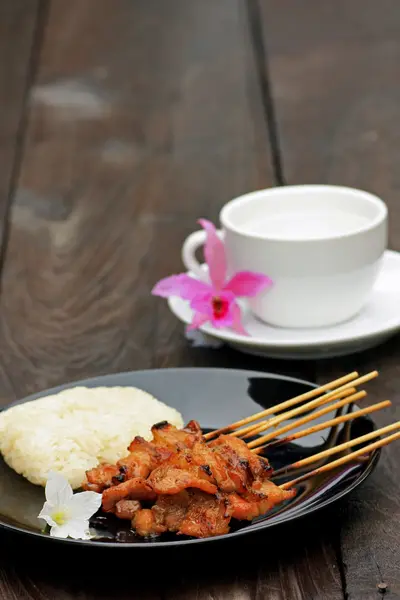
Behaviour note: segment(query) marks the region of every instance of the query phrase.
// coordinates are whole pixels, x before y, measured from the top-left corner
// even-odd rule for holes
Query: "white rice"
[[[178,427],[183,427],[182,417],[179,412],[156,399],[148,393],[134,387],[99,387],[95,388],[75,387],[56,394],[13,407],[0,414],[0,451],[9,466],[34,484],[45,485],[49,471],[56,471],[66,477],[73,489],[79,488],[85,477],[85,471],[103,462],[113,463],[128,454],[127,448],[136,434],[151,440],[150,428],[153,424],[165,420]]]

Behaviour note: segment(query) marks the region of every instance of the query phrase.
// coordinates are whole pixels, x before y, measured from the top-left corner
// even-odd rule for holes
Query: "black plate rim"
[[[191,539],[178,541],[156,542],[144,542],[126,543],[68,539],[58,538],[39,532],[23,530],[15,526],[0,521],[0,529],[41,540],[47,540],[71,547],[73,545],[95,548],[113,548],[146,549],[180,548],[187,545],[226,541],[268,529],[306,517],[338,501],[349,494],[363,483],[372,473],[378,464],[381,453],[380,448],[373,454],[367,466],[357,479],[345,489],[335,494],[318,505],[314,505],[302,513],[294,513],[285,519],[282,512],[282,518],[278,520],[264,521],[249,528],[245,527],[234,532],[209,538]],[[84,385],[89,382],[101,381],[111,377],[122,378],[133,374],[138,375],[164,372],[177,373],[194,371],[199,372],[220,372],[226,374],[226,372],[238,373],[244,376],[261,377],[297,382],[308,386],[312,389],[319,386],[315,383],[299,378],[267,372],[230,368],[185,367],[181,368],[149,369],[131,371],[117,372],[69,382],[27,396],[2,407],[3,411],[13,406],[31,401],[37,398],[47,396],[74,385]],[[367,415],[365,416],[373,423],[372,419]]]

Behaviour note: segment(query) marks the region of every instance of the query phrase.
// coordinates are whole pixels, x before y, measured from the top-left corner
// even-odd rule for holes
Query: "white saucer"
[[[269,326],[255,318],[243,304],[243,323],[251,337],[242,336],[228,329],[217,329],[208,324],[201,327],[202,332],[243,352],[260,356],[283,359],[315,359],[342,356],[362,351],[380,344],[400,330],[400,252],[386,251],[384,256],[382,269],[366,307],[352,320],[333,327],[313,329],[286,329]],[[187,301],[174,297],[168,300],[169,307],[175,316],[186,324],[191,321],[192,312]]]

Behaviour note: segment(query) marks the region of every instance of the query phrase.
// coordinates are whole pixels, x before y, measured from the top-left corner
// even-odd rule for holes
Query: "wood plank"
[[[380,195],[388,204],[390,215],[390,248],[400,250],[400,205],[398,201],[398,164],[400,156],[399,136],[396,124],[400,118],[400,105],[397,84],[400,55],[400,14],[395,0],[387,0],[377,3],[372,0],[338,0],[334,4],[326,0],[313,0],[305,4],[294,0],[261,0],[273,94],[287,183],[332,183],[364,188]],[[342,532],[342,552],[346,578],[345,592],[349,600],[370,600],[381,597],[377,585],[387,584],[387,598],[400,598],[400,480],[399,476],[400,444],[395,444],[383,451],[382,459],[375,474],[343,507]],[[382,425],[400,419],[400,398],[396,383],[399,375],[399,346],[398,337],[378,349],[342,359],[320,362],[318,370],[319,381],[335,377],[355,369],[365,372],[377,368],[381,374],[378,382],[370,386],[369,402],[389,398],[394,402],[392,408],[376,418],[377,424]]]
[[[0,4],[0,56],[4,57],[0,62],[0,162],[1,166],[0,179],[0,259],[2,263],[3,232],[13,180],[18,167],[16,162],[21,144],[21,137],[23,133],[23,116],[25,99],[28,81],[33,65],[31,58],[35,36],[35,30],[38,23],[38,0],[14,0],[10,2],[3,0]]]
[[[153,563],[128,552],[118,553],[118,559],[113,559],[108,552],[96,552],[96,576],[88,567],[88,553],[74,549],[59,549],[50,554],[43,544],[42,553],[37,553],[37,545],[28,542],[22,555],[15,537],[7,536],[7,554],[2,560],[0,570],[0,597],[29,600],[45,598],[68,600],[78,596],[80,600],[109,600],[116,598],[123,600],[254,600],[329,600],[344,597],[332,593],[333,583],[338,576],[336,564],[330,562],[325,554],[326,566],[318,572],[315,568],[316,563],[322,565],[319,555],[326,553],[326,541],[333,536],[336,525],[334,513],[328,511],[324,516],[330,520],[324,532],[318,516],[313,523],[322,531],[318,536],[310,535],[310,523],[304,520],[299,524],[262,534],[230,544],[192,548],[189,555],[187,550],[174,552],[169,549],[157,563],[157,577],[152,573]],[[116,570],[120,569],[119,573],[132,573],[132,559],[133,555],[135,563],[134,577],[116,576]],[[285,561],[276,561],[276,555],[285,557]],[[72,562],[74,567],[66,572],[66,566]]]
[[[267,144],[254,74],[248,67],[251,56],[244,34],[241,1],[197,2],[158,0],[150,6],[146,0],[119,0],[117,10],[114,0],[88,0],[66,3],[56,0],[51,5],[38,76],[30,95],[31,106],[25,155],[12,210],[8,258],[4,273],[0,323],[1,358],[17,395],[91,374],[150,367],[155,333],[154,314],[160,301],[149,296],[156,279],[169,272],[169,251],[176,261],[181,240],[196,224],[196,218],[203,213],[211,216],[230,197],[272,181]],[[174,246],[166,250],[160,241],[166,232],[174,238]],[[259,110],[252,114],[253,103]]]
[[[400,491],[399,474],[400,448],[397,442],[382,450],[381,459],[375,472],[349,499],[341,508],[341,549],[346,575],[346,590],[349,600],[374,600],[380,597],[378,590],[380,585],[387,590],[387,598],[400,598],[400,503],[399,498]],[[391,407],[374,416],[375,424],[380,427],[396,421],[400,419],[400,395],[397,384],[399,373],[399,344],[397,338],[377,349],[350,358],[325,361],[320,365],[319,374],[320,378],[335,377],[354,369],[364,372],[375,369],[380,371],[379,379],[368,387],[368,397],[362,402],[366,405],[385,399],[390,399],[393,403]]]

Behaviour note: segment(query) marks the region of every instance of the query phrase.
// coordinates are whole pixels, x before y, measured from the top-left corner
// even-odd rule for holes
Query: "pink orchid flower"
[[[213,224],[206,220],[200,218],[199,223],[205,230],[207,234],[204,250],[205,259],[208,266],[210,282],[209,284],[193,278],[186,274],[173,275],[158,282],[152,290],[152,294],[163,297],[178,296],[190,302],[190,306],[194,313],[193,319],[187,330],[195,329],[210,321],[215,328],[229,327],[243,335],[248,335],[242,324],[240,307],[235,299],[241,297],[253,297],[272,284],[272,280],[264,275],[248,271],[240,271],[226,282],[227,265],[224,245],[219,237]]]

